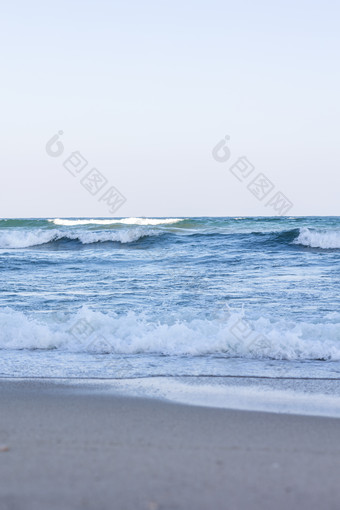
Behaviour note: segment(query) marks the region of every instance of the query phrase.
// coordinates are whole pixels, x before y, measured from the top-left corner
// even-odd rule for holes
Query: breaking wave
[[[299,244],[308,247],[326,249],[340,249],[340,230],[328,231],[313,231],[306,227],[301,229],[298,237],[294,240],[294,244]]]
[[[65,231],[55,230],[13,231],[8,231],[0,232],[0,249],[15,249],[32,247],[57,242],[64,240],[69,241],[77,241],[84,245],[88,244],[108,242],[118,242],[123,244],[135,242],[144,237],[160,235],[160,231],[150,230],[147,231],[136,228],[137,229],[124,230],[113,232],[92,232],[88,231],[69,233],[69,231],[66,235]]]
[[[166,222],[177,222],[185,220],[141,220],[149,223],[135,224],[131,221],[138,221],[137,217],[124,220],[116,220],[126,224],[126,228],[122,227],[102,229],[81,228],[82,225],[96,225],[110,225],[114,223],[110,220],[47,220],[62,226],[74,226],[74,229],[38,228],[23,229],[19,227],[0,230],[0,249],[14,249],[25,248],[67,241],[75,241],[83,245],[98,243],[116,242],[124,244],[135,242],[145,237],[162,236],[167,232],[175,233],[171,230],[156,227],[171,224]],[[299,229],[272,231],[242,231],[222,232],[196,231],[181,229],[181,235],[185,234],[197,238],[202,237],[206,239],[211,238],[220,239],[227,243],[237,240],[250,248],[262,245],[264,249],[268,246],[276,246],[281,250],[292,245],[298,245],[312,248],[327,249],[340,249],[340,230],[326,230],[322,231],[314,230],[306,227]]]
[[[155,321],[133,312],[123,316],[106,314],[83,307],[74,315],[56,313],[50,314],[43,319],[34,318],[8,307],[0,312],[0,349],[55,349],[75,352],[133,354],[141,353],[167,355],[202,355],[221,354],[230,358],[236,357],[241,358],[291,360],[340,360],[340,314],[329,318],[328,323],[295,323],[283,320],[273,322],[263,317],[240,324],[242,313],[234,312],[222,317],[207,319],[194,318],[163,321]],[[244,323],[249,328],[250,334],[244,335]]]
[[[165,225],[174,224],[182,221],[182,219],[175,218],[161,219],[135,218],[127,218],[123,219],[107,219],[103,220],[99,219],[80,219],[76,220],[62,219],[52,219],[48,220],[56,225],[61,226],[70,226],[93,225],[111,225],[120,224],[129,225],[150,226]]]

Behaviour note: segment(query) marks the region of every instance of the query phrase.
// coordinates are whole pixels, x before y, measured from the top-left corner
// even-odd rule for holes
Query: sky
[[[0,217],[93,217],[128,216],[165,217],[200,216],[339,215],[340,154],[338,137],[340,130],[340,57],[340,1],[270,0],[237,1],[147,0],[92,1],[61,0],[57,2],[13,0],[2,4],[0,17],[1,113],[1,152]],[[59,131],[59,144],[51,143]]]

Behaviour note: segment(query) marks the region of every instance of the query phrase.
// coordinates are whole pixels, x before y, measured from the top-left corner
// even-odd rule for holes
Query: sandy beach
[[[154,399],[133,398],[102,393],[85,384],[71,386],[49,382],[0,380],[0,510],[97,509],[142,510],[181,509],[289,509],[339,508],[340,488],[340,420],[329,418],[228,410],[174,404]]]

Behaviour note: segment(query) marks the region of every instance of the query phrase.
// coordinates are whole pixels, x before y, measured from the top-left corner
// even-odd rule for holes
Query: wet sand
[[[0,510],[87,510],[142,510],[274,509],[339,509],[340,499],[340,419],[278,414],[197,407],[170,403],[158,400],[112,395],[86,385],[71,386],[49,382],[0,380]]]

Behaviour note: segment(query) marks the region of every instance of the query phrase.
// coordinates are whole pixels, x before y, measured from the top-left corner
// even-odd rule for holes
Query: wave
[[[108,229],[90,229],[74,228],[69,230],[50,228],[32,228],[26,229],[18,227],[0,230],[0,249],[19,249],[60,242],[74,241],[84,245],[97,243],[118,242],[123,244],[135,242],[145,237],[162,236],[167,232],[175,234],[167,229],[160,229],[126,224],[126,228]],[[328,249],[340,249],[340,230],[317,231],[305,227],[299,229],[268,231],[241,230],[227,231],[216,231],[181,229],[181,234],[197,239],[201,238],[205,240],[214,239],[220,239],[224,242],[235,241],[242,243],[242,248],[253,249],[265,249],[269,246],[284,248],[292,245],[300,245],[313,248]],[[75,224],[79,227],[86,221],[112,221],[110,220],[76,220],[68,225]],[[73,220],[59,220],[64,222]]]
[[[38,246],[63,241],[77,241],[84,245],[97,243],[112,242],[118,242],[122,244],[135,242],[144,237],[161,235],[159,231],[151,230],[146,231],[137,228],[129,230],[123,230],[116,232],[90,232],[86,231],[82,232],[67,233],[67,236],[64,231],[52,230],[18,231],[10,231],[0,232],[0,249],[17,249]]]
[[[173,224],[183,221],[184,220],[176,218],[160,219],[136,218],[127,218],[123,219],[84,219],[80,220],[56,219],[50,219],[47,221],[52,222],[56,225],[61,226],[70,226],[93,225],[112,225],[119,224],[130,225],[149,226],[153,226]]]
[[[25,248],[39,245],[48,243],[57,238],[57,234],[50,231],[35,230],[37,231],[8,231],[0,232],[0,248],[3,249],[11,248],[12,249],[21,248]]]
[[[340,327],[339,314],[325,323],[295,323],[282,320],[273,322],[263,317],[255,320],[245,320],[242,312],[232,312],[223,316],[206,319],[196,318],[161,321],[131,312],[123,316],[105,314],[83,307],[75,315],[55,313],[43,319],[31,317],[21,312],[7,308],[0,312],[0,349],[55,349],[74,352],[132,354],[143,353],[165,355],[208,355],[221,354],[227,357],[262,359],[297,360],[340,360]]]
[[[308,247],[326,249],[340,249],[340,230],[326,231],[314,231],[305,227],[300,229],[299,236],[293,241],[295,245],[296,244],[302,245]]]

